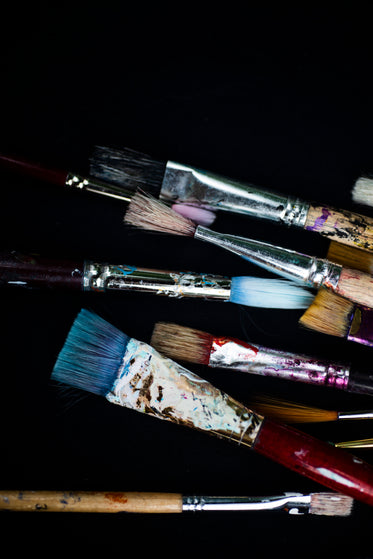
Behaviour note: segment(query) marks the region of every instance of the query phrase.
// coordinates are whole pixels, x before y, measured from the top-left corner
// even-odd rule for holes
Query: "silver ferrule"
[[[205,274],[184,273],[134,267],[134,266],[97,263],[86,261],[84,272],[84,290],[97,292],[116,291],[128,291],[143,292],[177,298],[190,297],[228,301],[230,297],[230,290],[231,282],[230,278]]]
[[[66,178],[65,183],[66,186],[80,190],[84,190],[98,194],[104,195],[112,198],[119,199],[125,202],[129,203],[133,197],[134,193],[122,187],[104,182],[90,176],[89,177],[85,177],[75,174],[69,173]]]
[[[338,419],[345,420],[354,420],[369,419],[373,419],[373,411],[357,411],[355,412],[339,412],[338,415]]]
[[[254,497],[225,497],[203,496],[184,496],[182,505],[183,511],[195,512],[202,511],[259,511],[263,510],[267,511],[280,510],[286,509],[289,514],[304,514],[309,512],[311,501],[311,495],[306,495],[295,493],[285,493],[284,495],[276,496]]]
[[[260,189],[253,185],[242,183],[214,174],[168,160],[159,197],[165,201],[183,203],[213,210],[221,210],[249,215],[255,217],[283,223],[289,225],[304,227],[310,204],[295,198],[281,195],[273,192]]]
[[[349,380],[350,370],[347,365],[315,359],[305,355],[276,350],[238,341],[228,338],[214,338],[211,345],[210,356],[208,365],[213,368],[220,368],[245,372],[258,375],[271,377],[317,385],[338,388],[343,390],[347,389]]]
[[[342,269],[342,265],[337,264],[264,242],[237,236],[222,233],[211,230],[202,226],[197,226],[194,238],[214,244],[240,256],[245,259],[273,273],[294,281],[300,282],[310,287],[318,288],[322,285],[335,289],[337,286],[340,275]]]

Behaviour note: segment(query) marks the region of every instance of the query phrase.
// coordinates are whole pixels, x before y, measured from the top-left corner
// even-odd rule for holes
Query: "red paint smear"
[[[129,501],[128,500],[123,494],[119,493],[105,493],[105,498],[111,501],[112,502],[123,504],[125,504]]]
[[[225,344],[230,343],[235,343],[238,345],[248,349],[254,353],[256,356],[259,350],[258,348],[235,338],[221,337],[217,337],[213,339],[213,344],[215,344],[220,347],[223,347]]]

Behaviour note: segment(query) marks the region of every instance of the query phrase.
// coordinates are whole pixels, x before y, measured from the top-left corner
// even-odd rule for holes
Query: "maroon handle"
[[[27,177],[31,177],[60,186],[65,186],[65,182],[67,177],[67,172],[44,167],[36,163],[16,157],[4,155],[0,154],[0,164],[3,168]]]
[[[31,288],[52,288],[74,290],[83,290],[84,262],[71,261],[63,260],[59,261],[49,260],[38,256],[30,255],[23,255],[15,251],[0,252],[0,286]]]
[[[253,448],[256,452],[267,457],[300,474],[310,478],[319,483],[331,489],[350,496],[369,505],[373,505],[373,467],[365,462],[346,451],[332,446],[326,443],[286,425],[278,424],[271,420],[265,419],[256,438]]]

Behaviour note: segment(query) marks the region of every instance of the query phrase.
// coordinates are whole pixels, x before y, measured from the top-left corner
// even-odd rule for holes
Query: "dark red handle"
[[[0,167],[27,177],[31,177],[59,186],[65,186],[66,176],[67,178],[67,172],[44,167],[37,163],[16,157],[0,154]]]
[[[319,483],[331,489],[350,496],[369,505],[373,505],[373,467],[345,450],[339,449],[286,425],[277,424],[271,420],[265,419],[256,438],[253,450],[271,459],[300,474],[310,478]]]
[[[50,260],[34,255],[24,255],[14,251],[4,251],[0,253],[0,286],[32,288],[62,288],[70,290],[81,290],[83,286],[84,262],[79,262],[63,260],[59,261]]]

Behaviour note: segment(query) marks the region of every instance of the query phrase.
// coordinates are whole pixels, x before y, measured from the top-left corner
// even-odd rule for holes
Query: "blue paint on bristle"
[[[93,393],[104,396],[110,391],[116,379],[130,337],[94,313],[83,308],[75,320],[70,330],[63,347],[57,359],[51,376],[52,380]]]
[[[301,309],[308,308],[315,296],[313,292],[289,280],[283,279],[259,278],[247,276],[232,277],[231,284],[230,302],[247,306],[265,308],[294,309]]]

